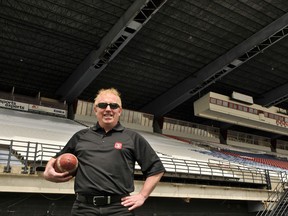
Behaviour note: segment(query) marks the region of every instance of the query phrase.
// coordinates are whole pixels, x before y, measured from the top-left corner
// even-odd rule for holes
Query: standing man
[[[44,171],[44,178],[49,181],[56,182],[63,182],[68,181],[73,178],[68,172],[64,173],[57,173],[53,168],[56,158],[63,153],[72,153],[78,158],[79,164],[75,177],[75,182],[74,189],[76,194],[76,198],[71,213],[72,216],[99,216],[103,215],[116,216],[134,216],[133,210],[138,207],[142,206],[145,201],[157,185],[165,171],[164,167],[156,153],[145,139],[135,131],[125,128],[120,124],[119,120],[122,110],[122,104],[119,92],[113,88],[108,89],[101,89],[96,96],[94,106],[94,110],[98,121],[96,125],[90,128],[84,129],[74,134],[62,150],[49,160]],[[134,171],[135,161],[139,164],[146,179],[142,188],[138,194],[130,195],[134,190]]]

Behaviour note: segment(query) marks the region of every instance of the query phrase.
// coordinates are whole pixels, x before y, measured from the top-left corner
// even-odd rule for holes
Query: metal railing
[[[8,173],[12,171],[11,170],[12,165],[22,165],[22,173],[24,174],[31,173],[29,174],[35,173],[37,167],[45,165],[47,161],[59,151],[63,147],[60,145],[26,141],[14,140],[0,139],[0,163],[5,165],[4,172]]]
[[[165,175],[169,177],[193,179],[193,178],[209,180],[215,181],[216,180],[230,182],[235,182],[245,184],[251,184],[260,185],[270,190],[272,182],[279,181],[279,179],[284,177],[279,177],[280,174],[274,171],[258,169],[251,167],[246,167],[241,165],[233,164],[216,160],[200,161],[177,158],[160,153],[158,154],[163,164],[167,171]],[[5,165],[3,171],[10,174],[13,164],[21,165],[23,174],[34,174],[38,167],[45,167],[47,161],[59,151],[60,151],[63,145],[16,140],[15,140],[0,139],[0,163]],[[138,164],[135,168],[138,173],[141,170]],[[271,178],[271,174],[276,177],[275,179]]]
[[[159,156],[162,162],[166,169],[167,173],[166,175],[173,174],[173,176],[177,176],[177,174],[184,174],[188,178],[206,179],[213,180],[228,181],[232,183],[247,184],[254,184],[261,185],[264,187],[269,188],[271,184],[268,184],[267,178],[265,170],[256,169],[251,167],[246,167],[241,165],[237,165],[228,163],[224,163],[220,161],[214,160],[209,160],[208,162],[192,160],[182,159],[180,158],[164,157],[160,155]],[[183,175],[180,176],[183,177]]]

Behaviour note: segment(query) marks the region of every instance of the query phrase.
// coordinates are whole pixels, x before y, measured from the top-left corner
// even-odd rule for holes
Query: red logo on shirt
[[[115,142],[114,147],[116,149],[122,149],[122,143],[120,142]]]

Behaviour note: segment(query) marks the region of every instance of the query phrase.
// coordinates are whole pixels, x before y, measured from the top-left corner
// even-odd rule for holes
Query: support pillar
[[[153,132],[156,133],[162,134],[163,125],[164,119],[164,117],[160,116],[162,117],[158,117],[154,116],[153,121]]]

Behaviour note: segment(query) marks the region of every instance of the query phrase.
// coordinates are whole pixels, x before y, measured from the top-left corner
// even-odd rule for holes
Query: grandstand
[[[288,36],[288,1],[255,0],[77,0],[53,1],[49,0],[2,0],[0,4],[0,164],[0,216],[68,216],[75,197],[73,188],[74,180],[59,185],[43,179],[43,173],[48,160],[60,150],[75,132],[93,125],[97,122],[93,109],[94,96],[100,89],[114,87],[121,93],[123,109],[120,120],[123,125],[137,131],[151,143],[167,171],[145,204],[136,210],[136,216],[288,216],[288,187],[287,183],[288,157]],[[135,165],[135,194],[141,189],[144,181],[139,165]]]
[[[43,180],[42,173],[49,158],[59,151],[75,131],[88,127],[96,122],[91,103],[100,88],[116,87],[122,93],[122,104],[125,109],[121,115],[121,122],[127,127],[136,130],[149,141],[158,154],[167,170],[159,185],[142,208],[137,209],[137,216],[268,216],[287,215],[288,99],[288,36],[288,1],[256,0],[69,0],[62,1],[39,0],[2,0],[0,4],[0,169],[0,216],[55,215],[68,215],[74,198],[73,181],[62,184],[54,184]],[[141,186],[144,178],[136,165],[135,176],[136,192]]]
[[[152,127],[152,117],[144,113],[124,110],[121,119],[122,124],[136,130],[147,139],[159,156],[167,171],[156,189],[147,203],[148,208],[139,209],[139,214],[149,212],[149,207],[159,203],[159,209],[166,203],[178,203],[175,209],[185,215],[187,210],[181,210],[181,206],[191,202],[201,205],[216,205],[220,202],[224,206],[214,209],[219,212],[228,211],[228,215],[237,215],[240,208],[244,215],[264,214],[264,205],[269,203],[276,205],[283,193],[287,178],[286,173],[288,169],[288,151],[280,154],[268,152],[265,148],[258,145],[254,148],[245,148],[240,139],[238,147],[234,140],[233,145],[227,144],[220,144],[217,129],[194,124],[183,126],[183,122],[171,119],[164,123],[165,127],[165,134],[154,133]],[[92,111],[92,107],[88,102],[78,101],[79,107],[73,120],[45,113],[38,113],[4,108],[0,109],[0,122],[1,126],[0,137],[0,156],[1,180],[0,190],[13,200],[17,200],[13,194],[18,193],[28,195],[22,199],[33,200],[42,196],[43,202],[55,199],[60,199],[57,203],[53,202],[49,208],[55,205],[59,208],[58,212],[65,211],[60,205],[70,205],[73,201],[73,181],[59,185],[45,181],[41,176],[47,162],[55,153],[59,151],[76,131],[93,125],[96,121]],[[136,191],[140,188],[143,181],[140,167],[136,164],[135,171],[135,177]],[[226,210],[228,204],[237,205],[237,209]],[[68,200],[61,204],[63,196]]]

